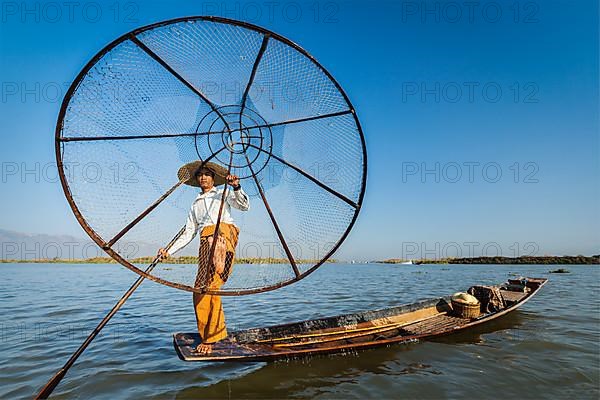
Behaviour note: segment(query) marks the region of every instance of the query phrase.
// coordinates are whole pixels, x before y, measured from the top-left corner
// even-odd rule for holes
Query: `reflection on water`
[[[326,264],[305,280],[274,292],[223,299],[229,329],[241,329],[358,311],[389,307],[453,293],[476,283],[499,283],[515,273],[550,278],[550,282],[535,297],[516,312],[471,330],[425,342],[391,346],[358,352],[271,363],[184,363],[178,359],[172,347],[172,332],[194,330],[195,323],[190,294],[149,282],[144,283],[83,355],[55,392],[57,398],[271,398],[450,398],[462,396],[481,398],[513,397],[534,398],[549,392],[553,398],[598,398],[600,381],[600,314],[599,269],[595,266],[570,266],[571,274],[556,275],[547,273],[553,266],[512,265],[508,266],[415,266]],[[68,358],[137,276],[118,265],[18,265],[2,265],[3,282],[0,288],[1,331],[0,398],[26,398],[31,396]]]

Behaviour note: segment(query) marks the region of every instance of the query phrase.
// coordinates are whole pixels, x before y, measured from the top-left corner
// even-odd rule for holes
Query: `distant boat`
[[[404,265],[412,265],[414,264],[413,260],[409,260],[409,261],[402,262],[399,264]]]

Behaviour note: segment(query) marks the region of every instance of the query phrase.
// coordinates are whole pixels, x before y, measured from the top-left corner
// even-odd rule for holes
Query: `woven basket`
[[[454,300],[452,301],[453,314],[461,318],[477,318],[480,314],[480,304],[468,304]]]

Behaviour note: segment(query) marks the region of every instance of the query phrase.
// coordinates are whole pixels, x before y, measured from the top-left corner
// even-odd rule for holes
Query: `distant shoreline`
[[[511,257],[483,257],[461,258],[428,259],[412,260],[413,265],[430,264],[538,264],[542,265],[555,264],[574,264],[595,265],[600,264],[600,255],[588,256],[577,255],[579,256],[533,256]],[[0,264],[5,263],[27,263],[31,264],[40,263],[63,264],[118,264],[115,260],[109,257],[96,257],[85,259],[0,259]],[[235,260],[235,264],[288,264],[290,260],[282,258],[239,258]],[[390,259],[355,263],[341,260],[331,259],[325,263],[372,264],[401,264],[406,263],[411,260],[397,259]],[[193,256],[170,257],[162,262],[166,264],[197,264],[197,258]],[[149,264],[154,261],[154,257],[142,257],[129,260],[132,264]],[[298,264],[314,264],[321,260],[305,259],[300,259],[295,261]]]
[[[117,264],[116,260],[110,257],[95,257],[86,259],[62,259],[58,258],[50,259],[0,259],[0,263],[41,263],[64,264]],[[290,260],[281,258],[236,258],[234,264],[288,264]],[[161,262],[165,264],[197,264],[197,257],[191,256],[182,256],[180,257],[171,257]],[[134,264],[149,264],[154,261],[154,257],[140,257],[128,261]],[[321,260],[301,259],[295,260],[297,264],[314,264]],[[338,261],[334,259],[326,260],[327,263],[337,263]]]
[[[483,257],[461,258],[428,259],[414,260],[412,262],[417,265],[424,264],[538,264],[542,265],[555,264],[584,264],[588,265],[595,264],[600,264],[600,255],[586,256],[579,255],[577,256],[532,256],[510,257]],[[408,262],[410,260],[394,259],[386,259],[388,260],[376,261],[376,263],[393,264],[400,264]]]

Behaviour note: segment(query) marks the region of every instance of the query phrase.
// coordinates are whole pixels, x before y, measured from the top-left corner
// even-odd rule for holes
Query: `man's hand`
[[[240,185],[240,181],[237,175],[229,175],[225,178],[227,179],[227,183],[234,188],[236,188]]]
[[[159,248],[157,256],[161,259],[165,259],[169,257],[169,255],[167,251],[163,248]]]

